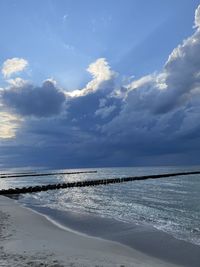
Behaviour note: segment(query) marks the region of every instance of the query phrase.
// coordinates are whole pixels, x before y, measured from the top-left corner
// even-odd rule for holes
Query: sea
[[[94,235],[102,235],[103,231],[99,232],[93,229],[105,225],[109,231],[118,231],[121,225],[129,227],[131,225],[152,227],[178,239],[186,241],[200,246],[200,174],[197,175],[190,175],[128,182],[119,184],[102,185],[89,187],[82,187],[54,190],[43,192],[20,195],[17,199],[19,203],[36,211],[44,214],[59,224],[84,233]],[[49,170],[45,169],[25,169],[31,171],[44,172],[75,172],[96,170],[97,173],[74,174],[68,175],[62,174],[50,176],[26,177],[1,179],[0,184],[0,188],[3,189],[27,186],[68,182],[101,179],[118,178],[130,176],[134,176],[191,171],[200,171],[200,166],[186,167],[176,167],[132,167],[110,168]],[[114,221],[118,227],[112,227]],[[11,172],[11,170],[3,170],[2,172]],[[12,169],[12,172],[20,170]]]

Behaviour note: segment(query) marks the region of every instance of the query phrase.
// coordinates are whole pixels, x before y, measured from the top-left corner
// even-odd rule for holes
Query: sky
[[[134,166],[189,165],[200,164],[200,57],[200,1],[192,0],[101,0],[59,0],[29,1],[1,0],[0,5],[1,44],[0,49],[0,168],[35,166],[58,168],[98,167],[117,166]]]

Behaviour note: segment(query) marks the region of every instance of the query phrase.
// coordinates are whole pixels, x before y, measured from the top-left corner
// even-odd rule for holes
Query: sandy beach
[[[60,228],[43,216],[21,206],[13,200],[0,196],[0,203],[0,266],[14,266],[49,266],[53,267],[70,266],[92,266],[96,267],[111,266],[128,266],[155,267],[159,266],[166,267],[173,267],[177,266],[152,257],[133,249],[115,242],[108,241],[80,234]]]

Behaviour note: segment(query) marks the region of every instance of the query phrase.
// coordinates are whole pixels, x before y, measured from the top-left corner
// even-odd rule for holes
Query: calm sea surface
[[[166,232],[175,237],[181,239],[200,245],[200,175],[190,175],[162,179],[128,182],[128,183],[91,187],[63,189],[24,195],[19,201],[24,204],[29,206],[50,208],[64,212],[71,211],[81,214],[93,215],[129,223],[149,225]],[[193,170],[200,170],[200,167],[151,167],[146,168],[142,167],[138,168],[100,168],[96,169],[98,172],[94,174],[58,175],[52,176],[3,179],[0,182],[0,187],[5,188],[63,182],[94,179],[120,177],[144,175]],[[73,171],[81,171],[81,169],[73,169]],[[61,171],[71,171],[70,169]]]

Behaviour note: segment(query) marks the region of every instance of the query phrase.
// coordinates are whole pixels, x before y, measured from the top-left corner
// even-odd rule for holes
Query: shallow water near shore
[[[92,217],[103,218],[107,220],[107,225],[112,237],[113,225],[113,220],[120,222],[117,227],[128,227],[135,225],[149,227],[153,227],[179,239],[195,244],[200,245],[200,175],[189,175],[187,176],[181,176],[162,179],[139,181],[103,186],[80,188],[74,188],[50,191],[31,194],[27,194],[19,198],[19,202],[36,209],[40,209],[40,212],[49,212],[52,214],[61,214],[55,218],[63,222],[64,214],[68,214],[69,221],[69,211],[83,218],[89,218],[92,223]],[[1,188],[19,187],[23,186],[73,181],[79,181],[93,179],[146,175],[184,171],[194,171],[200,169],[197,167],[180,167],[116,168],[102,168],[96,169],[97,173],[90,174],[60,175],[41,177],[31,177],[4,179],[1,184]],[[69,171],[80,171],[84,169],[77,169]],[[94,234],[90,228],[88,234]],[[96,227],[102,228],[101,224]],[[76,220],[72,220],[74,225]],[[108,227],[109,222],[112,224]]]

